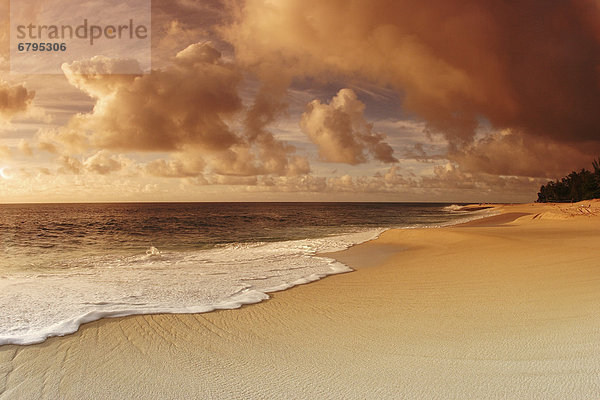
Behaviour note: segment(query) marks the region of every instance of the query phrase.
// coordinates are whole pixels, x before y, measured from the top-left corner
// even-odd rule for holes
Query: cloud
[[[329,177],[308,175],[289,177],[261,177],[255,184],[246,186],[245,190],[250,192],[287,193],[317,193],[326,198],[369,199],[376,198],[380,199],[421,201],[425,198],[434,199],[443,198],[447,201],[499,201],[533,201],[535,192],[546,180],[518,177],[504,177],[481,173],[474,174],[462,171],[455,163],[436,164],[430,173],[422,176],[406,176],[402,174],[399,165],[394,165],[371,176],[362,175],[358,176],[345,175]]]
[[[449,162],[444,165],[435,165],[433,171],[433,175],[422,177],[418,183],[419,188],[427,189],[461,191],[470,191],[481,195],[488,194],[499,197],[503,195],[508,195],[508,197],[520,197],[522,201],[533,201],[537,190],[546,180],[542,178],[533,178],[514,176],[503,176],[481,172],[471,172],[463,171],[460,166],[451,162]]]
[[[35,92],[30,91],[21,84],[16,85],[12,85],[0,79],[0,119],[8,120],[20,113],[24,113],[31,107],[33,99],[35,96]]]
[[[171,67],[142,76],[102,75],[98,73],[110,68],[111,64],[100,56],[85,62],[62,66],[67,78],[76,86],[97,99],[93,113],[75,116],[69,123],[70,129],[86,133],[91,147],[116,150],[161,151],[175,151],[191,145],[208,150],[224,150],[240,140],[229,128],[223,118],[240,110],[242,105],[236,91],[241,76],[234,66],[219,61],[218,52],[206,45],[195,44],[178,53]]]
[[[236,22],[225,29],[225,35],[235,46],[237,60],[267,82],[274,75],[285,74],[287,78],[310,77],[325,81],[340,78],[362,79],[383,86],[393,87],[403,97],[403,107],[428,122],[430,131],[442,133],[451,144],[451,151],[470,147],[482,122],[489,123],[495,129],[513,129],[528,141],[548,140],[581,150],[600,141],[597,129],[600,124],[600,22],[600,8],[597,3],[581,0],[472,1],[452,0],[421,1],[413,0],[357,0],[350,6],[343,0],[322,1],[290,0],[249,0],[239,5]],[[357,163],[361,160],[351,145],[347,154],[340,157],[323,151],[324,158],[334,158]],[[544,148],[537,146],[536,158],[544,157]],[[508,174],[513,166],[507,164],[500,172]]]
[[[232,185],[255,186],[259,179],[255,176],[231,176],[217,175],[212,177],[212,179],[208,182],[212,185]]]
[[[0,144],[0,158],[5,158],[3,159],[10,158],[11,158],[12,153],[10,148],[8,146]]]
[[[136,78],[136,74],[123,74],[118,71],[136,71],[141,75],[141,70],[137,60],[129,59],[115,59],[102,56],[95,56],[90,59],[86,60],[75,61],[70,64],[64,63],[61,67],[69,83],[87,94],[91,97],[98,99],[113,95],[122,87],[132,84]]]
[[[80,174],[83,169],[83,165],[81,161],[67,155],[63,155],[59,157],[59,162],[61,166],[58,171],[63,174]]]
[[[10,0],[0,0],[0,65],[3,58],[8,60],[10,48],[9,42],[10,34],[10,12],[9,8],[10,4]]]
[[[146,165],[145,169],[148,174],[158,177],[175,178],[197,177],[202,174],[205,167],[205,161],[198,157],[195,157],[190,159],[182,158],[177,158],[168,160],[160,159],[151,162]]]
[[[78,174],[88,173],[102,175],[106,175],[126,169],[131,166],[133,162],[121,155],[113,155],[105,150],[101,150],[87,158],[80,160],[67,155],[61,155],[59,158],[60,167],[59,172],[63,174]]]
[[[247,142],[254,145],[258,150],[258,158],[262,161],[262,165],[255,167],[255,175],[273,174],[282,175],[298,175],[310,172],[310,166],[305,157],[294,155],[296,148],[291,145],[275,138],[268,128],[286,109],[286,104],[281,101],[288,83],[282,78],[275,78],[260,87],[245,115],[244,122],[244,131]],[[245,148],[238,148],[232,151],[243,154],[243,159],[248,159]],[[238,169],[230,172],[222,172],[226,175],[240,175],[238,162]],[[221,164],[220,170],[224,171],[225,165]]]
[[[395,187],[400,186],[407,185],[411,182],[405,178],[400,174],[400,170],[398,166],[392,166],[382,175],[383,181],[386,185]]]
[[[289,175],[308,173],[310,168],[306,159],[294,154],[296,149],[274,137],[266,128],[281,110],[280,105],[263,102],[263,97],[257,96],[253,106],[245,108],[238,93],[242,75],[235,64],[223,60],[219,51],[207,43],[195,43],[177,53],[171,64],[148,75],[129,75],[109,74],[115,70],[132,67],[129,60],[114,60],[99,56],[91,59],[63,65],[63,69],[69,82],[96,100],[92,113],[74,115],[66,126],[53,130],[46,130],[38,134],[39,147],[56,152],[84,152],[90,149],[133,152],[155,152],[177,154],[176,159],[157,161],[148,165],[146,171],[153,175],[167,177],[185,177],[196,176],[206,168],[213,173],[228,176],[246,176],[270,174]]]
[[[433,163],[437,160],[446,159],[448,155],[442,154],[428,154],[425,150],[423,143],[416,143],[411,147],[406,147],[403,156],[406,159],[413,159],[420,162],[427,163]]]
[[[90,172],[105,175],[121,170],[131,163],[123,157],[115,156],[106,151],[100,151],[85,160],[83,163],[84,168]]]
[[[96,57],[63,66],[69,90],[45,77],[27,77],[27,84],[1,83],[0,88],[11,105],[0,112],[3,120],[24,112],[30,117],[34,88],[38,92],[34,103],[45,106],[57,119],[46,123],[30,146],[10,144],[15,159],[41,149],[60,158],[64,181],[105,180],[135,172],[141,190],[152,190],[154,180],[173,187],[185,183],[229,185],[272,191],[331,193],[428,193],[467,193],[533,190],[539,179],[558,177],[573,169],[587,166],[600,151],[599,123],[600,85],[599,9],[596,3],[583,0],[466,1],[458,0],[368,0],[319,2],[315,0],[175,1],[153,1],[153,73],[149,75],[119,75],[113,73],[134,66],[131,61]],[[374,160],[392,164],[397,158],[410,158],[370,176],[359,176],[359,168],[337,165],[338,172],[315,177],[307,160],[318,150],[322,161],[358,165]],[[35,123],[29,121],[14,131],[15,138],[29,137]],[[118,154],[138,155],[142,160],[159,158],[144,164],[130,164]],[[8,29],[0,28],[0,43],[8,43]],[[297,131],[281,130],[282,116]],[[221,24],[222,38],[214,37]],[[0,48],[0,65],[4,67],[3,54]],[[155,177],[174,178],[170,183]],[[312,99],[304,113],[300,109]],[[303,132],[296,128],[301,119]],[[0,12],[0,21],[9,14]],[[415,167],[414,175],[405,166]]]
[[[393,149],[384,141],[385,135],[372,132],[372,124],[367,123],[364,117],[365,104],[359,101],[353,89],[341,89],[328,104],[323,104],[318,100],[314,100],[307,105],[307,111],[302,115],[301,128],[319,148],[319,155],[323,161],[343,163],[355,165],[367,162],[367,154],[372,155],[374,159],[387,163],[391,163],[399,161],[393,155]]]
[[[219,26],[231,18],[228,11],[227,2],[220,0],[205,0],[201,1],[191,0],[153,0],[152,5],[152,16],[153,58],[160,62],[163,55],[169,55],[190,43],[199,42],[208,38],[215,39],[215,32]]]
[[[600,153],[600,142],[591,141],[582,146],[559,142],[549,138],[543,139],[511,130],[504,130],[495,132],[475,141],[471,144],[460,149],[454,149],[446,156],[451,160],[461,166],[462,170],[470,172],[479,172],[497,175],[540,177],[554,179],[587,165]]]
[[[29,143],[23,139],[22,138],[19,142],[18,147],[22,154],[29,157],[33,156],[33,151]]]

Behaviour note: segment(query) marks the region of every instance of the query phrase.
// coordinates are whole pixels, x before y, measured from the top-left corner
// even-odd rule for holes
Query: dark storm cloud
[[[583,0],[442,0],[432,1],[404,0],[320,1],[288,0],[276,2],[249,0],[240,5],[237,22],[227,30],[227,36],[235,46],[238,61],[251,68],[266,82],[273,76],[329,76],[333,74],[362,78],[383,86],[390,86],[403,94],[404,106],[428,122],[432,130],[446,136],[453,152],[478,151],[495,152],[494,146],[473,146],[473,139],[481,121],[487,120],[495,130],[510,129],[518,133],[520,140],[510,137],[514,146],[548,140],[553,143],[555,155],[563,145],[565,153],[577,153],[590,158],[600,141],[600,12],[598,2]],[[526,150],[536,154],[530,162],[543,158],[548,146],[535,145],[515,152],[521,157]],[[503,161],[487,168],[501,174],[515,170],[509,162]],[[488,159],[492,163],[502,161],[492,154]],[[524,167],[512,172],[525,173],[529,168]],[[510,159],[514,154],[501,150]],[[566,162],[563,157],[556,162]]]

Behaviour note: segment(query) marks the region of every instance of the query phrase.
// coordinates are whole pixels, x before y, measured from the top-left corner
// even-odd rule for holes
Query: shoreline
[[[178,314],[202,314],[222,310],[235,310],[239,308],[269,300],[273,293],[284,291],[299,286],[315,282],[329,276],[352,272],[356,271],[345,263],[334,266],[330,270],[319,274],[307,276],[267,290],[258,290],[255,295],[245,299],[230,299],[221,303],[215,303],[194,307],[192,306],[183,311],[166,307],[153,310],[92,310],[75,318],[64,320],[53,326],[61,326],[54,329],[48,328],[44,333],[24,338],[15,336],[11,337],[0,337],[0,346],[11,345],[26,346],[40,344],[53,337],[65,337],[78,331],[83,325],[106,318],[118,318],[143,315]],[[472,213],[462,215],[458,219],[431,226],[423,225],[406,226],[399,228],[376,228],[368,229],[364,233],[378,232],[371,235],[371,239],[359,239],[342,250],[336,250],[332,253],[340,253],[346,251],[355,246],[376,240],[386,231],[394,229],[433,229],[470,223],[471,221],[488,218],[488,213],[475,213],[479,211],[495,209],[495,205],[453,205],[446,207],[456,211],[467,211]],[[332,257],[327,256],[330,250],[318,252],[310,256],[324,258],[334,262],[340,262]],[[355,233],[340,234],[340,237],[348,237],[356,234]],[[327,237],[313,239],[321,240]],[[285,240],[280,243],[289,241]]]
[[[600,271],[596,272],[599,202],[571,205],[501,205],[499,220],[435,229],[387,230],[377,239],[335,254],[356,271],[351,274],[340,274],[271,294],[270,300],[233,310],[221,310],[203,314],[156,314],[103,319],[82,325],[76,334],[50,338],[38,345],[0,345],[0,399],[26,397],[97,397],[110,398],[159,396],[166,398],[196,397],[215,398],[289,398],[342,397],[346,398],[443,397],[498,398],[510,397],[557,398],[597,397],[599,392],[600,339],[593,334],[599,330]]]

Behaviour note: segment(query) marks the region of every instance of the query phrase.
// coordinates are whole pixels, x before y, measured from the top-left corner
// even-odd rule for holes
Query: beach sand
[[[502,398],[563,399],[600,398],[600,202],[587,202],[571,205],[500,205],[501,216],[449,228],[390,230],[378,239],[332,255],[357,270],[274,294],[270,300],[240,309],[193,315],[150,315],[100,320],[84,325],[76,334],[50,339],[36,346],[0,346],[0,399],[123,399],[252,399],[369,399],[432,398],[489,399]]]

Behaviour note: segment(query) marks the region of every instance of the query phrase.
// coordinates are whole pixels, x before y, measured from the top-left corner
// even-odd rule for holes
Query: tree
[[[550,181],[546,185],[542,185],[538,194],[537,202],[543,203],[550,202],[576,202],[589,199],[600,198],[600,156],[597,160],[593,160],[592,164],[594,172],[584,169],[578,172],[574,171],[560,180]]]

